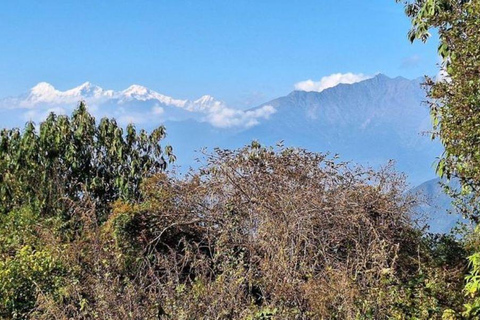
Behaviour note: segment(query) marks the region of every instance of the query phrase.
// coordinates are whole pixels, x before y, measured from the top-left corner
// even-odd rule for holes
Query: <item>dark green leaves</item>
[[[149,136],[143,129],[138,134],[132,124],[128,126],[125,133],[115,120],[103,118],[97,126],[94,117],[88,113],[86,106],[82,101],[71,117],[50,114],[37,131],[33,123],[27,123],[22,133],[17,129],[0,131],[0,197],[1,201],[0,210],[4,212],[18,206],[36,201],[41,204],[43,211],[65,209],[64,199],[78,200],[86,196],[95,201],[97,208],[100,212],[118,198],[133,202],[139,198],[139,185],[144,177],[165,170],[167,161],[164,157],[164,153],[170,161],[174,161],[173,150],[169,145],[163,152],[160,142],[166,135],[163,125],[152,131]]]

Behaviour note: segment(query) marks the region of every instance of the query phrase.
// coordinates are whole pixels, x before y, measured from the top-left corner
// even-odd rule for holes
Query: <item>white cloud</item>
[[[157,105],[154,105],[152,108],[152,113],[155,115],[161,115],[163,114],[165,110],[161,106]]]
[[[259,119],[268,119],[272,114],[276,112],[275,108],[269,105],[264,106],[253,110],[246,110],[248,111],[228,107],[224,102],[217,100],[211,96],[205,95],[186,106],[186,109],[190,111],[204,114],[203,120],[211,124],[212,126],[220,128],[229,128],[233,127],[248,128],[259,124]]]
[[[295,90],[306,91],[313,91],[320,92],[328,88],[336,87],[339,84],[351,84],[362,81],[373,77],[362,74],[346,73],[344,74],[340,73],[336,73],[322,78],[318,81],[308,80],[299,82],[295,84]]]
[[[228,108],[226,107],[217,109],[210,113],[206,116],[206,120],[211,124],[216,127],[224,128],[235,127],[244,127],[248,128],[254,126],[258,124],[260,119],[267,119],[277,111],[272,105],[266,105],[262,107],[254,110],[250,110],[246,111]]]

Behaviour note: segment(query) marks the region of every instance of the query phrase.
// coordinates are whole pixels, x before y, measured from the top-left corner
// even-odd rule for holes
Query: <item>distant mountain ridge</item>
[[[68,114],[82,98],[96,117],[115,117],[122,125],[131,122],[148,129],[163,123],[166,127],[173,145],[180,150],[179,163],[185,167],[193,163],[193,151],[203,147],[212,148],[218,146],[228,148],[239,147],[255,139],[271,145],[283,140],[288,145],[304,147],[314,151],[338,153],[345,159],[375,166],[386,163],[390,159],[396,159],[400,170],[409,174],[411,183],[419,183],[434,178],[432,166],[441,149],[438,143],[431,142],[427,133],[431,127],[428,109],[421,104],[426,98],[419,79],[409,80],[401,77],[393,78],[380,74],[375,77],[352,84],[342,84],[317,92],[294,91],[286,95],[247,110],[235,109],[209,95],[205,95],[195,100],[176,99],[139,85],[133,85],[121,91],[107,90],[88,82],[69,90],[61,91],[44,82],[37,85],[24,95],[0,100],[0,115],[7,126],[20,126],[27,120],[39,121],[51,111]]]
[[[196,151],[206,147],[211,151],[214,147],[237,148],[256,140],[263,144],[273,145],[282,140],[286,146],[302,147],[312,151],[338,153],[342,159],[374,167],[385,165],[391,158],[396,161],[398,169],[408,175],[408,181],[414,186],[435,178],[433,165],[442,150],[440,143],[431,140],[428,133],[431,129],[429,109],[422,103],[426,98],[419,79],[409,80],[401,77],[393,78],[380,74],[375,77],[352,84],[342,84],[317,92],[296,91],[247,110],[235,109],[209,95],[205,95],[195,100],[176,99],[139,85],[133,85],[122,91],[107,90],[87,82],[73,89],[61,91],[46,83],[39,83],[27,93],[18,97],[0,100],[0,117],[3,126],[22,126],[26,120],[42,120],[50,111],[69,114],[80,99],[86,100],[91,112],[98,118],[103,116],[114,117],[122,124],[133,122],[139,127],[150,129],[160,124],[166,125],[168,135],[166,143],[173,145],[182,172],[190,166],[197,166],[194,159],[202,156]]]
[[[441,146],[437,141],[432,142],[429,133],[431,126],[429,110],[423,103],[426,99],[420,79],[410,80],[399,77],[393,79],[381,74],[373,78],[353,84],[343,84],[318,92],[294,91],[286,96],[275,99],[259,106],[258,108],[268,105],[274,107],[276,112],[256,126],[249,128],[230,137],[224,145],[239,145],[243,141],[256,139],[267,144],[273,144],[283,139],[287,145],[298,146],[315,151],[338,153],[345,159],[374,166],[384,164],[390,159],[395,159],[400,170],[408,174],[412,183],[417,184],[435,177],[432,166],[437,156],[441,154]]]
[[[420,196],[421,204],[417,206],[416,211],[420,220],[420,227],[424,224],[429,226],[428,231],[434,233],[438,233],[447,232],[457,225],[457,222],[469,223],[469,221],[463,218],[458,214],[455,213],[452,207],[452,199],[444,192],[444,184],[448,182],[439,178],[436,178],[425,182],[414,188],[409,191],[412,194]],[[454,188],[459,188],[459,183],[451,181],[449,185]]]

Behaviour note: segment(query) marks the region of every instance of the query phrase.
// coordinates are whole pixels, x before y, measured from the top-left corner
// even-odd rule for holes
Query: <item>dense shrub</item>
[[[459,308],[461,277],[457,262],[453,267],[440,260],[434,268],[431,254],[436,247],[421,239],[421,234],[412,227],[410,215],[415,199],[405,194],[403,177],[395,173],[388,167],[378,172],[359,167],[355,168],[323,155],[296,149],[268,149],[255,145],[236,151],[219,151],[209,158],[207,166],[182,181],[161,174],[151,179],[143,186],[144,202],[137,205],[118,203],[104,229],[111,237],[110,243],[123,257],[126,266],[148,286],[151,299],[159,303],[159,314],[178,319],[333,319],[440,318],[445,308]],[[456,292],[449,296],[445,290]]]
[[[55,230],[54,221],[42,221],[39,215],[29,208],[22,208],[0,217],[0,317],[5,318],[11,317],[16,318],[22,318],[35,307],[38,295],[43,294],[56,296],[62,286],[66,270],[58,257],[61,247],[55,247],[61,243],[52,240],[51,234],[46,234]]]

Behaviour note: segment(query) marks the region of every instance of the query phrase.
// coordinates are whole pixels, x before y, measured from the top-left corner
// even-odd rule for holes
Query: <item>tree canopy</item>
[[[33,122],[28,122],[22,132],[17,128],[8,130],[4,128],[0,133],[0,211],[5,213],[14,208],[24,205],[35,205],[45,212],[64,208],[69,205],[64,200],[74,201],[87,196],[95,202],[100,212],[118,198],[134,200],[139,198],[139,187],[143,178],[165,170],[168,161],[174,160],[172,149],[169,145],[163,149],[159,144],[166,134],[164,126],[159,127],[148,134],[143,130],[137,131],[133,125],[127,126],[126,132],[112,119],[104,118],[97,124],[93,116],[88,113],[85,103],[81,102],[71,117],[65,116],[58,116],[53,113],[37,128]]]
[[[412,28],[409,34],[410,40],[420,39],[425,42],[429,36],[428,29],[435,28],[438,32],[440,44],[438,50],[442,59],[440,75],[437,79],[427,78],[426,83],[434,129],[434,137],[440,139],[444,147],[444,152],[438,161],[437,172],[442,177],[459,179],[461,186],[461,191],[447,187],[446,191],[454,197],[457,210],[478,225],[480,214],[480,48],[480,2],[472,0],[417,0],[404,2],[407,14],[412,20]],[[478,239],[480,232],[477,225],[476,231],[470,235],[470,247],[475,253],[469,257],[471,272],[466,278],[465,294],[471,299],[465,306],[463,317],[477,319],[480,315],[480,253],[478,247]]]
[[[458,207],[464,215],[477,221],[479,213],[480,177],[480,119],[478,115],[480,111],[480,48],[478,44],[480,40],[480,5],[479,1],[445,0],[438,1],[430,0],[419,0],[412,2],[405,2],[406,13],[412,20],[412,28],[409,34],[410,40],[420,39],[424,42],[429,38],[429,28],[435,28],[438,32],[440,42],[438,51],[442,59],[437,79],[427,78],[426,83],[434,129],[434,137],[439,139],[444,147],[444,152],[438,161],[437,172],[442,177],[459,179],[462,186],[462,191],[449,190],[457,199]]]

